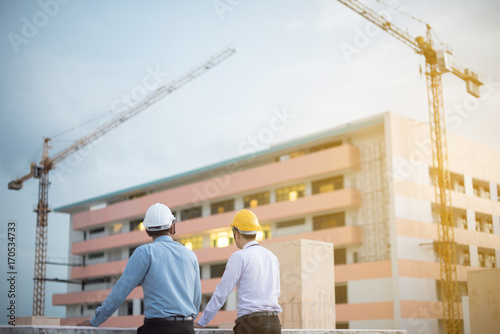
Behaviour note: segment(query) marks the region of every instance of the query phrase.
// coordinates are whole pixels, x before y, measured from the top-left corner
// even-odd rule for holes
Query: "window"
[[[213,278],[217,278],[222,277],[223,274],[226,267],[226,263],[222,263],[224,264],[219,264],[211,265],[210,268],[210,277]]]
[[[450,179],[451,189],[458,192],[465,193],[464,180],[464,179],[463,175],[456,174],[454,173],[450,173]]]
[[[478,258],[479,266],[482,267],[486,267],[485,259],[484,254],[485,253],[479,252],[478,254]]]
[[[336,329],[349,329],[349,323],[347,322],[336,322]]]
[[[299,185],[294,185],[276,189],[276,200],[277,202],[286,201],[295,201],[297,198],[304,197],[305,193],[305,184],[297,184]]]
[[[197,236],[195,236],[181,239],[179,242],[188,248],[188,249],[193,250],[199,249],[203,248],[203,236],[201,235]]]
[[[473,187],[474,195],[481,198],[490,199],[490,194],[489,183],[487,182],[473,179]]]
[[[321,216],[313,217],[313,229],[314,231],[336,227],[345,226],[345,212],[340,212],[342,213],[338,213],[326,215]]]
[[[212,295],[207,294],[203,294],[202,297],[202,299],[200,307],[200,312],[202,312],[205,310],[206,306],[210,300],[212,296]],[[220,310],[226,310],[227,306],[227,299],[226,301],[222,307],[221,306]]]
[[[494,254],[489,254],[489,260],[491,268],[496,268],[496,255]]]
[[[280,222],[276,224],[277,228],[283,228],[295,226],[301,225],[305,224],[305,219],[303,218],[299,219],[297,219],[281,222]]]
[[[234,209],[234,199],[230,199],[232,200],[228,200],[215,203],[211,204],[211,213],[212,215],[221,213],[226,212],[233,211]]]
[[[244,196],[244,207],[246,208],[250,208],[255,207],[261,205],[269,204],[270,202],[270,193],[268,190],[267,192],[263,192],[250,195]]]
[[[131,301],[127,302],[127,315],[133,315],[133,303],[134,302]]]
[[[338,249],[334,249],[334,265],[342,265],[346,264],[346,249],[344,248],[340,248]]]
[[[339,286],[335,286],[335,303],[338,304],[346,304],[348,303],[347,292],[347,285],[337,285]]]
[[[181,210],[181,221],[197,218],[202,216],[202,207],[200,206],[191,208]]]
[[[493,234],[493,225],[492,221],[486,221],[485,226],[485,232],[492,234]]]
[[[89,231],[89,235],[95,234],[102,233],[106,230],[105,229],[104,227],[98,227],[100,228],[90,229]]]
[[[130,231],[134,231],[139,230],[144,231],[145,229],[143,225],[143,219],[137,219],[139,220],[130,221],[129,223],[129,227]]]
[[[94,259],[102,258],[104,257],[104,253],[103,252],[99,252],[99,253],[88,254],[87,256],[89,260]]]
[[[228,231],[218,232],[210,234],[210,243],[211,247],[215,247],[220,248],[226,247],[234,243],[234,239],[233,237],[232,230],[226,230]]]
[[[261,225],[261,227],[259,231],[257,231],[256,240],[259,241],[266,239],[269,239],[271,235],[270,228],[270,226],[268,225]]]
[[[141,197],[146,195],[146,192],[140,192],[142,193],[132,194],[134,195],[129,195],[128,198],[130,200]]]
[[[312,182],[312,193],[315,194],[324,193],[344,188],[344,177],[342,176],[335,176],[337,177],[333,177],[316,181]]]
[[[463,265],[466,266],[470,266],[470,255],[469,250],[464,250],[463,253]]]
[[[86,309],[89,310],[95,310],[101,305],[99,304],[87,304]]]

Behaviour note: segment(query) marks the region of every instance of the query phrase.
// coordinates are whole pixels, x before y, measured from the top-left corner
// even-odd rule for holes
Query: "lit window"
[[[244,196],[244,207],[246,208],[251,207],[255,207],[261,205],[269,204],[270,202],[270,192],[268,191],[266,192],[258,193],[250,195]]]
[[[199,235],[200,236],[195,236],[181,239],[179,242],[189,249],[192,250],[200,249],[203,248],[203,236]]]
[[[233,243],[234,243],[233,235],[231,230],[226,231],[213,233],[210,236],[210,243],[212,247],[214,247],[221,248],[226,247]]]
[[[261,227],[259,231],[257,231],[256,240],[259,241],[270,238],[270,226],[268,225],[261,226]]]
[[[142,222],[143,222],[143,219],[139,219],[139,220],[130,221],[129,226],[130,231],[134,231],[139,230],[144,231],[145,229]]]
[[[304,197],[305,193],[305,184],[297,184],[299,185],[294,185],[276,189],[276,200],[277,202],[286,201],[294,201],[298,198],[300,197]]]
[[[119,223],[118,224],[114,224],[113,227],[113,232],[116,233],[121,231],[123,226],[123,224]]]

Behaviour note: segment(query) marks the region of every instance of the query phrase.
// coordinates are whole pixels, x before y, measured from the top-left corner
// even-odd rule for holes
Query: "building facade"
[[[432,180],[432,154],[428,126],[392,113],[384,113],[262,151],[189,172],[56,209],[71,214],[70,256],[81,258],[81,266],[70,268],[70,279],[84,281],[85,285],[68,285],[68,293],[53,295],[52,304],[66,306],[66,319],[61,320],[63,324],[72,324],[92,315],[118,279],[134,249],[151,240],[142,229],[141,223],[148,207],[157,202],[165,203],[172,209],[178,220],[176,240],[194,251],[198,257],[202,276],[202,311],[221,277],[230,254],[236,250],[228,224],[237,209],[250,208],[259,218],[263,229],[257,237],[262,244],[298,239],[309,239],[334,243],[335,278],[323,277],[335,286],[337,328],[407,329],[412,332],[440,333],[442,318],[439,261],[434,244],[437,240],[437,232],[434,191]],[[467,295],[466,271],[498,266],[500,254],[500,151],[456,137],[448,136],[448,143],[459,287],[461,295]],[[143,317],[142,291],[138,286],[128,297],[126,301],[103,326],[128,327],[141,325]],[[236,314],[236,295],[234,291],[210,325],[234,321]]]

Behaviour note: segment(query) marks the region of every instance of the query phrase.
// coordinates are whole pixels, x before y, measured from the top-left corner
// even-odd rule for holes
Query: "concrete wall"
[[[278,243],[265,244],[263,245],[275,254],[279,260],[280,266],[281,289],[279,303],[283,310],[280,317],[283,328],[335,328],[335,289],[333,251],[333,244],[324,242],[300,239]]]
[[[471,333],[492,334],[498,333],[500,328],[500,268],[471,271],[467,272],[467,281],[469,296],[469,303],[470,321]]]
[[[136,328],[106,328],[72,327],[66,327],[48,326],[44,327],[28,326],[0,326],[0,333],[11,334],[136,334]],[[282,334],[363,334],[406,334],[407,330],[331,330],[327,329],[321,330],[289,330],[283,329]],[[201,330],[195,329],[195,332],[199,334],[229,334],[233,333],[232,329],[220,330],[222,329],[203,329]]]

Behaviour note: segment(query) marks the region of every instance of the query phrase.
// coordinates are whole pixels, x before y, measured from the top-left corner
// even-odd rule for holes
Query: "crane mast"
[[[425,38],[421,36],[414,38],[365,5],[356,0],[337,0],[413,49],[417,53],[425,56],[430,126],[430,134],[432,145],[432,160],[433,164],[432,175],[434,185],[437,217],[438,239],[436,245],[438,250],[440,266],[440,275],[441,297],[443,305],[443,320],[444,332],[456,334],[461,332],[458,285],[456,261],[456,245],[454,234],[451,199],[450,178],[448,159],[443,101],[442,74],[449,71],[466,82],[467,91],[475,97],[479,97],[479,87],[483,84],[479,79],[477,74],[468,69],[462,70],[456,65],[450,63],[451,52],[447,50],[437,50],[433,42],[431,28],[428,24]]]
[[[160,87],[145,98],[111,119],[87,135],[78,140],[52,157],[48,157],[51,146],[51,138],[44,138],[42,158],[39,164],[32,163],[28,174],[9,182],[8,189],[15,190],[20,190],[24,182],[32,177],[39,178],[38,204],[35,210],[37,217],[35,251],[33,305],[32,316],[45,316],[45,294],[47,247],[48,215],[50,211],[48,203],[49,177],[49,170],[56,168],[57,163],[105,134],[127,120],[143,111],[166,96],[177,90],[225,60],[236,52],[235,48],[227,47],[209,58],[183,75]]]

